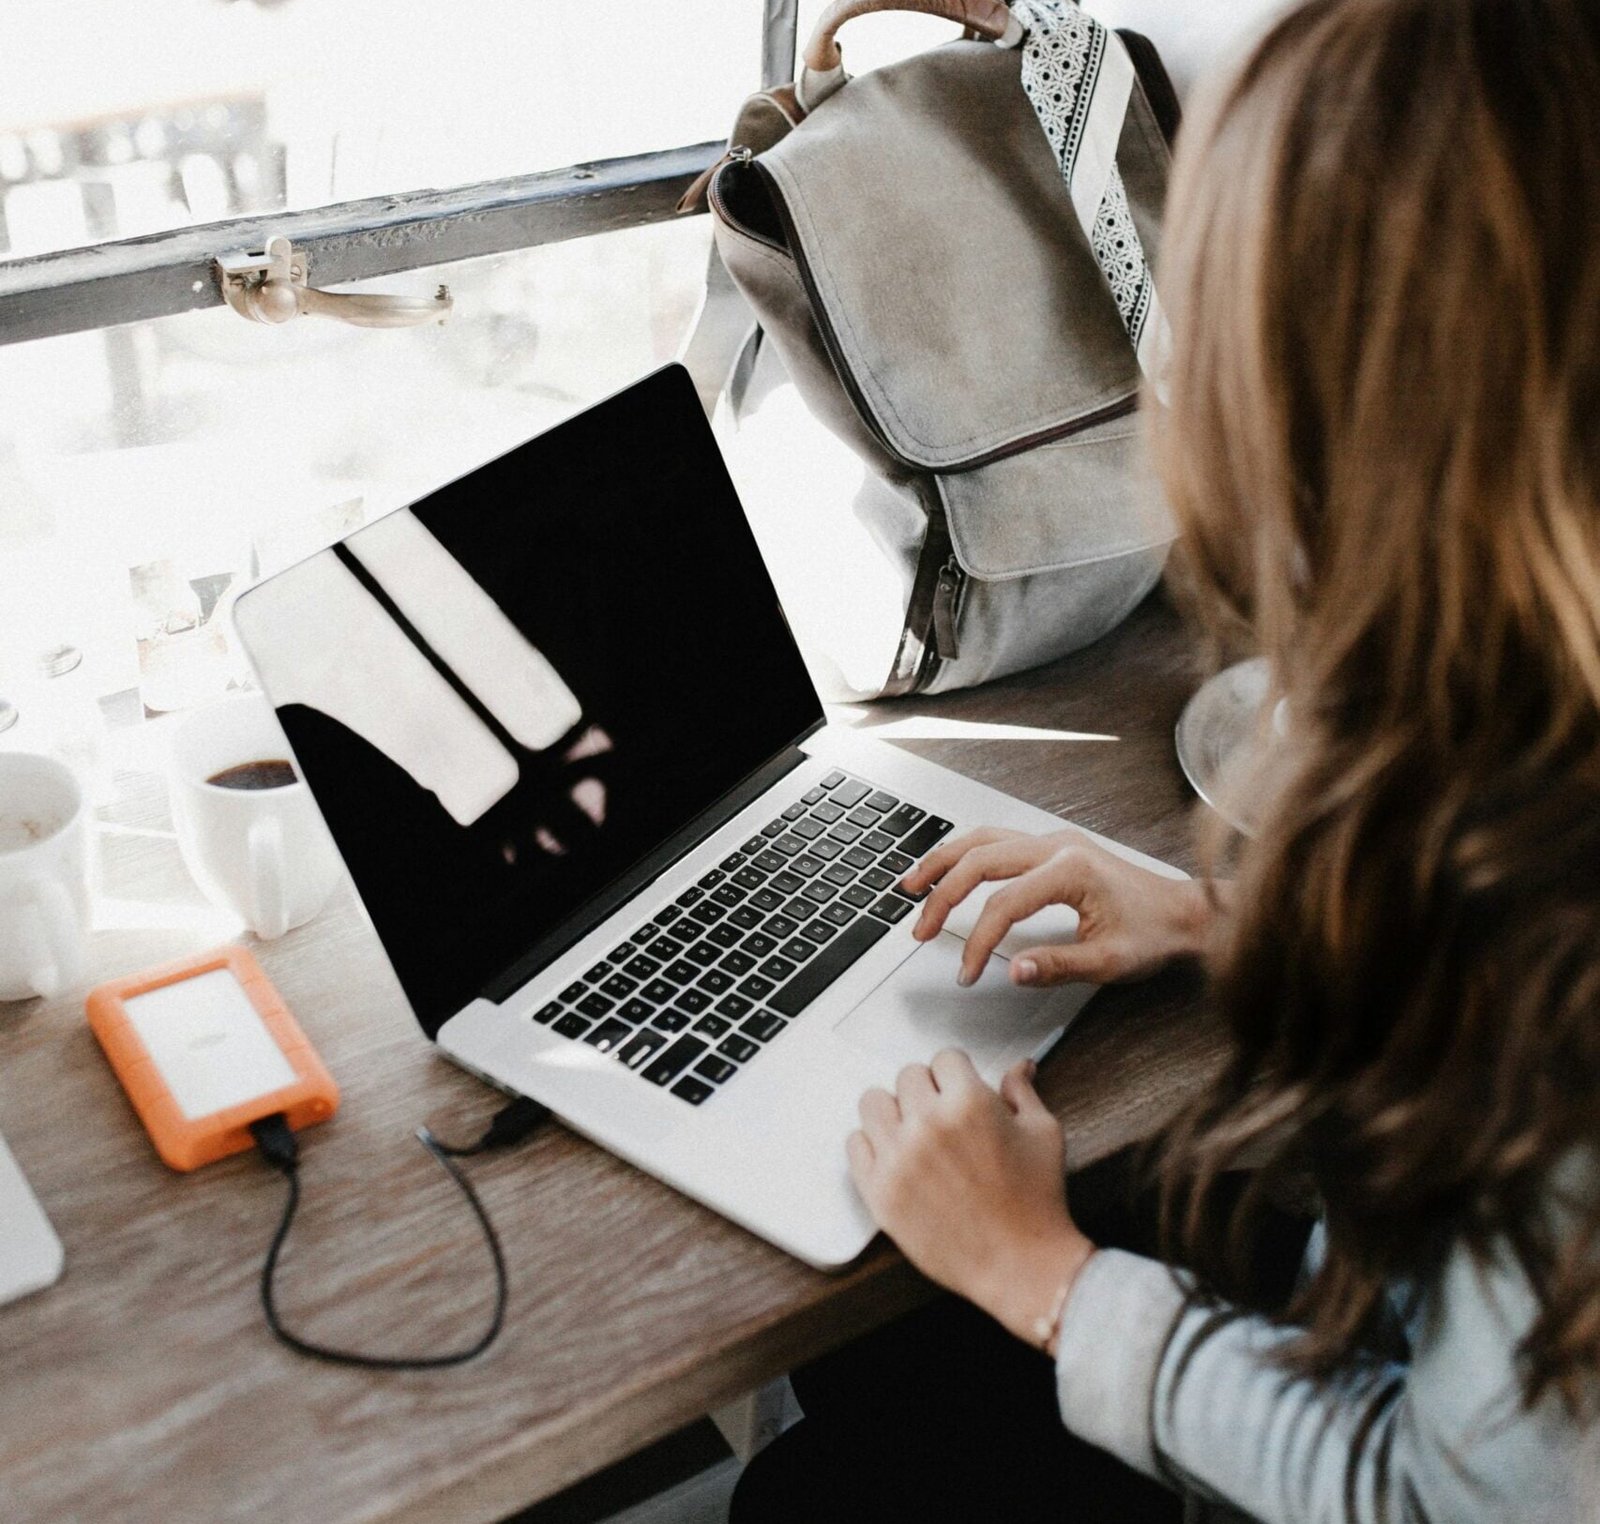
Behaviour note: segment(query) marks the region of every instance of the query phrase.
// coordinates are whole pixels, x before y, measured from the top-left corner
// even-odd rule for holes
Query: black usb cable
[[[283,1344],[305,1356],[331,1363],[381,1370],[439,1369],[468,1362],[487,1350],[502,1329],[507,1299],[507,1270],[497,1232],[471,1183],[453,1160],[519,1143],[550,1117],[549,1109],[527,1098],[518,1098],[496,1113],[482,1137],[470,1145],[451,1145],[436,1138],[427,1127],[418,1128],[416,1137],[458,1186],[477,1219],[493,1259],[496,1281],[494,1308],[486,1331],[471,1346],[439,1355],[386,1356],[339,1349],[302,1338],[281,1324],[273,1291],[279,1258],[299,1205],[298,1145],[283,1113],[275,1113],[249,1125],[263,1159],[285,1177],[289,1189],[285,1207],[264,1261],[260,1283],[262,1304],[269,1329]]]

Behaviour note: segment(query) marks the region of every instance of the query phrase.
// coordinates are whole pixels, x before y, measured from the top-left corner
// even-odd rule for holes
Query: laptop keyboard
[[[951,823],[843,771],[833,771],[687,890],[660,908],[600,962],[535,1013],[533,1020],[573,1040],[588,1043],[691,1105],[699,1105],[736,1076],[813,1001],[914,908],[914,901],[896,887],[905,873],[951,829]]]

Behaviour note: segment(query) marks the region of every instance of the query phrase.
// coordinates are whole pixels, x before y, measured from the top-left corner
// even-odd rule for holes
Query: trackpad
[[[1041,1053],[1093,993],[1093,986],[1079,984],[1041,991],[1013,986],[1005,960],[992,955],[980,981],[965,990],[955,983],[965,942],[953,934],[943,932],[903,962],[834,1028],[837,1036],[853,1046],[900,1063],[927,1062],[940,1048],[953,1047],[966,1050],[981,1074],[992,1083],[1019,1058]]]

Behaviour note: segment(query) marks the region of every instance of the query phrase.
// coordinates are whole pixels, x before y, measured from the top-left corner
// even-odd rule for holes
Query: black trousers
[[[751,1462],[734,1493],[729,1524],[1047,1524],[1178,1524],[1183,1512],[1180,1496],[1068,1433],[1059,1420],[1052,1362],[1005,1332],[986,1315],[955,1297],[943,1296],[927,1306],[792,1374],[793,1385],[806,1417]],[[1134,1194],[1131,1161],[1122,1156],[1073,1181],[1074,1210],[1094,1241],[1152,1254],[1156,1247],[1154,1203],[1147,1194]],[[1286,1216],[1259,1245],[1261,1283],[1287,1293],[1309,1225]]]

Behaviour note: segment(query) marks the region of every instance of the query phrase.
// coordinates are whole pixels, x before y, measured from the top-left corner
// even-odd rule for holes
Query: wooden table
[[[272,1341],[263,1323],[256,1286],[263,1251],[282,1206],[283,1182],[248,1155],[181,1177],[158,1163],[85,1024],[78,996],[0,1007],[0,1125],[66,1245],[67,1273],[55,1288],[0,1310],[0,1519],[38,1524],[121,1521],[470,1521],[494,1519],[549,1494],[918,1301],[927,1288],[881,1240],[849,1274],[816,1273],[556,1126],[519,1149],[471,1164],[512,1266],[509,1318],[499,1344],[473,1365],[429,1374],[374,1374],[307,1363]],[[501,1099],[438,1056],[417,1031],[375,940],[347,890],[317,921],[260,950],[263,962],[343,1087],[340,1115],[304,1137],[305,1206],[282,1269],[281,1300],[292,1323],[328,1341],[395,1350],[455,1347],[482,1326],[492,1285],[486,1255],[458,1194],[410,1137],[422,1119],[446,1136],[473,1137]],[[1103,738],[904,741],[916,752],[1188,868],[1191,799],[1173,758],[1173,724],[1196,679],[1175,617],[1157,600],[1097,647],[1047,669],[970,693],[872,706],[860,723],[876,727],[923,716],[1039,727]],[[1043,1069],[1043,1092],[1066,1120],[1073,1164],[1083,1165],[1151,1132],[1212,1070],[1219,1047],[1191,975],[1100,994]],[[108,926],[94,937],[92,978],[101,979],[225,939],[180,867],[156,780],[128,774],[104,835]]]

